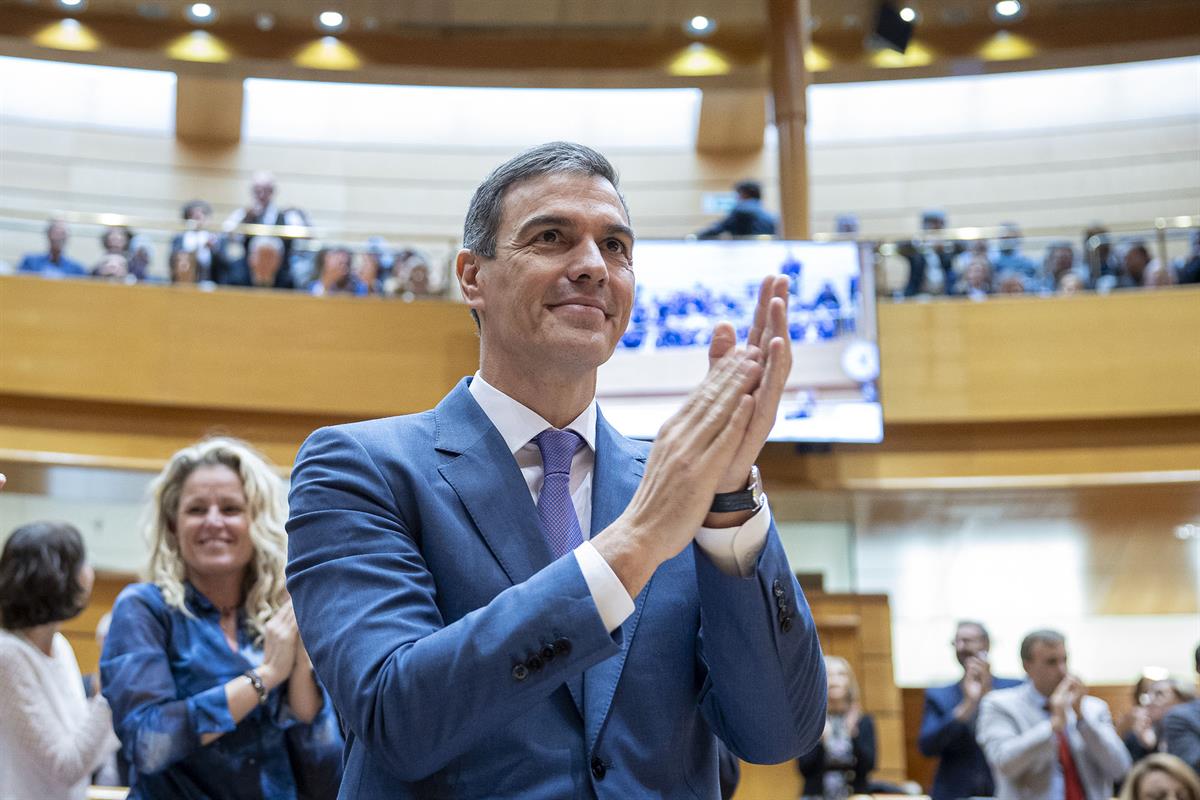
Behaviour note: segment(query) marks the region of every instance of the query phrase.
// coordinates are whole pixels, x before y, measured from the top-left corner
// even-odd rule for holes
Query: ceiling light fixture
[[[75,11],[83,10],[86,6],[86,0],[58,0],[58,2],[61,7]]]
[[[200,2],[191,4],[187,9],[186,14],[187,19],[196,24],[208,24],[215,20],[217,15],[216,9],[208,3]]]
[[[993,7],[993,16],[1003,19],[1013,19],[1021,15],[1024,9],[1022,3],[1018,0],[998,0]]]
[[[255,27],[261,31],[269,31],[273,29],[275,25],[275,19],[274,15],[268,12],[260,12],[255,15]]]
[[[714,19],[702,15],[696,15],[685,21],[683,25],[684,31],[691,36],[701,38],[711,35],[716,29],[717,25]]]
[[[319,13],[316,17],[316,23],[318,28],[323,31],[330,32],[341,32],[346,26],[346,20],[344,15],[337,11],[327,10]]]
[[[918,19],[918,14],[915,9],[910,6],[907,6],[900,9],[899,14],[900,18],[905,22],[912,23]]]

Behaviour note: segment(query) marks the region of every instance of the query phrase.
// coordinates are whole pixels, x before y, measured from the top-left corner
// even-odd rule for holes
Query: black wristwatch
[[[740,491],[715,494],[710,509],[710,513],[723,513],[756,510],[761,507],[763,499],[761,476],[757,466],[752,465],[747,488]]]

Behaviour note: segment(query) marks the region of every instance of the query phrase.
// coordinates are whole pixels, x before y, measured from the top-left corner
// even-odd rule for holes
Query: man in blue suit
[[[993,796],[994,791],[992,773],[981,749],[976,741],[975,726],[981,699],[993,688],[1008,688],[1020,684],[1018,680],[992,677],[988,657],[990,638],[986,629],[980,622],[964,621],[958,624],[953,644],[957,659],[964,670],[964,677],[958,682],[948,686],[931,688],[926,691],[924,712],[918,742],[919,749],[925,756],[940,758],[931,793],[932,800],[958,800],[962,798]]]
[[[624,438],[606,422],[595,401],[596,369],[610,357],[628,322],[634,295],[633,234],[614,170],[605,157],[581,145],[554,142],[523,153],[496,169],[474,193],[457,262],[459,285],[480,330],[480,369],[428,412],[319,430],[303,445],[292,476],[288,579],[303,639],[348,731],[342,798],[718,798],[718,736],[737,757],[753,762],[783,762],[814,746],[824,726],[824,669],[811,614],[785,556],[752,465],[773,423],[790,364],[785,312],[786,277],[766,279],[748,347],[737,349],[732,325],[714,334],[707,377],[651,445]]]

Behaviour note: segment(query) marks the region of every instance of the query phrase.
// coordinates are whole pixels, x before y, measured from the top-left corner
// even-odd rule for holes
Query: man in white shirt
[[[1028,680],[1018,686],[989,692],[982,700],[976,726],[976,737],[994,773],[997,800],[1108,800],[1115,784],[1130,768],[1130,755],[1114,729],[1107,703],[1089,695],[1080,678],[1068,672],[1065,638],[1054,630],[1038,630],[1026,636],[1021,645],[1021,658]]]
[[[427,413],[318,430],[301,449],[292,477],[288,579],[301,631],[319,675],[350,732],[342,797],[680,797],[718,797],[718,737],[743,760],[772,763],[793,759],[816,744],[824,725],[825,671],[811,615],[785,558],[753,465],[772,425],[790,365],[783,275],[765,280],[748,348],[736,349],[732,325],[717,327],[708,375],[652,446],[625,438],[608,425],[595,401],[596,371],[610,356],[627,326],[634,294],[633,234],[615,174],[605,157],[581,145],[553,143],[522,153],[496,169],[474,193],[457,262],[460,289],[480,329],[480,369]]]

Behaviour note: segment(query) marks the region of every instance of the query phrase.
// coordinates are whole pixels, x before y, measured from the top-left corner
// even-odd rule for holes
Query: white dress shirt
[[[581,415],[566,427],[579,435],[586,445],[577,450],[572,461],[569,487],[584,541],[573,552],[604,624],[611,633],[635,610],[634,602],[612,569],[591,543],[592,489],[596,439],[597,407],[594,398]],[[538,414],[489,384],[477,372],[469,385],[469,391],[506,442],[518,465],[536,504],[543,482],[542,456],[534,438],[552,425]],[[741,527],[717,529],[700,528],[694,540],[721,570],[728,574],[746,577],[753,574],[770,526],[770,513],[764,498],[762,508]]]

